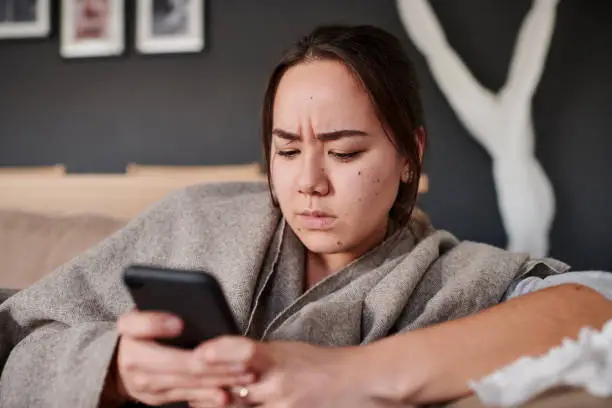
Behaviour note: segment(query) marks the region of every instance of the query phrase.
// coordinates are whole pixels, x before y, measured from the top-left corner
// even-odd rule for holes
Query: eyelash
[[[284,151],[278,151],[277,154],[282,157],[291,158],[295,157],[295,155],[299,152],[296,150],[286,150]]]
[[[349,161],[358,157],[363,151],[355,151],[357,152],[343,153],[336,153],[330,152],[329,154],[333,156],[337,159],[341,161]],[[298,150],[287,150],[283,151],[278,151],[277,154],[282,157],[290,159],[296,158],[294,157],[301,152]]]

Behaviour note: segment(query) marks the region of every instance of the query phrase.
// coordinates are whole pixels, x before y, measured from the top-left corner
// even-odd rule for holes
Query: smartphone
[[[178,337],[170,339],[158,339],[160,343],[184,349],[193,349],[203,342],[222,335],[240,335],[239,331],[233,315],[220,285],[216,279],[211,274],[201,271],[165,269],[141,265],[131,265],[124,270],[123,279],[138,309],[142,311],[157,311],[168,312],[181,318],[183,322],[183,331]]]

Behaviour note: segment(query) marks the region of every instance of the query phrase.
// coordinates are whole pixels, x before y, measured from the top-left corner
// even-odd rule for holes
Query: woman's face
[[[273,130],[271,148],[271,179],[281,210],[292,229],[310,251],[321,254],[352,253],[359,256],[382,240],[386,231],[389,212],[397,196],[400,181],[407,163],[398,153],[386,134],[362,85],[341,62],[320,60],[294,66],[285,73],[278,86],[273,109]]]

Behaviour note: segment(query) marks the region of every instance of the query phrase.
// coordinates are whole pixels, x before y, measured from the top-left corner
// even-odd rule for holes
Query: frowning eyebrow
[[[323,142],[332,141],[347,137],[364,136],[368,136],[368,133],[363,131],[350,129],[340,130],[329,132],[320,133],[316,135],[317,139]],[[301,136],[297,134],[285,131],[281,129],[276,128],[272,130],[272,134],[280,138],[290,141],[297,141],[301,140]]]

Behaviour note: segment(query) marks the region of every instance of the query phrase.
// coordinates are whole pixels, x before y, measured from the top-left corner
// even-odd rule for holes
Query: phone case
[[[184,329],[179,337],[171,339],[158,339],[161,343],[187,349],[196,348],[200,343],[222,335],[236,335],[240,334],[233,315],[220,285],[214,277],[206,272],[168,269],[139,265],[133,265],[125,269],[124,276],[124,281],[138,309],[144,311],[160,311],[172,313],[182,319],[184,323]]]

